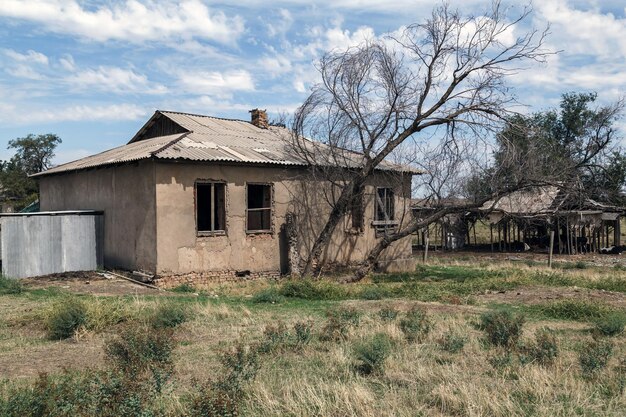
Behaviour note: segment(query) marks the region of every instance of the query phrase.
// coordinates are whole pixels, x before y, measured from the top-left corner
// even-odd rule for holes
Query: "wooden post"
[[[559,248],[559,253],[562,254],[563,249],[562,245],[561,232],[560,223],[560,219],[561,218],[557,217],[557,233]]]
[[[424,242],[425,242],[424,246],[423,259],[423,263],[425,263],[427,262],[428,254],[429,238],[427,233],[424,238]]]
[[[615,222],[614,244],[617,247],[621,246],[621,231],[620,216],[618,216]]]
[[[502,224],[498,223],[498,244],[499,250],[501,253],[502,249],[502,245],[501,232],[501,225]]]
[[[477,246],[476,228],[476,220],[473,224],[473,228],[474,242],[474,246]]]
[[[566,229],[567,249],[567,254],[569,255],[573,254],[571,252],[571,245],[570,232],[569,217],[566,217]]]
[[[550,233],[550,240],[549,253],[549,257],[548,264],[549,268],[552,268],[553,255],[554,241],[554,230],[551,230]]]
[[[494,252],[493,235],[493,225],[494,224],[490,223],[490,238],[491,250],[492,254]]]

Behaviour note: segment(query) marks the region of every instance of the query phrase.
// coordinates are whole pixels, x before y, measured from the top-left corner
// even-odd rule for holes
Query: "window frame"
[[[261,234],[273,234],[274,232],[274,184],[270,182],[245,182],[245,230],[246,234],[250,235]],[[248,200],[249,190],[249,185],[258,185],[265,186],[269,187],[270,197],[270,202],[269,207],[250,209]],[[263,210],[269,210],[269,220],[270,224],[268,229],[262,229],[254,230],[248,229],[248,216],[250,211],[260,211]]]
[[[375,193],[374,210],[374,214],[372,224],[376,231],[376,236],[385,235],[389,231],[394,231],[399,224],[399,223],[395,218],[395,200],[396,194],[394,188],[388,186],[386,187],[376,187]],[[387,213],[386,201],[388,197],[386,191],[384,197],[385,201],[382,202],[384,207],[383,213],[385,214],[386,219],[380,221],[378,216],[379,210],[380,200],[379,190],[386,190],[391,191],[391,212]],[[386,215],[390,213],[390,217]]]
[[[365,204],[365,186],[362,186],[356,198],[358,201],[352,204],[350,208],[349,227],[347,227],[347,231],[351,233],[358,234],[364,232],[365,226],[366,209]]]
[[[227,183],[221,180],[199,179],[194,182],[194,207],[195,223],[196,237],[202,237],[223,236],[227,235],[228,224],[227,220],[228,208],[228,190]],[[224,189],[224,203],[223,212],[224,214],[223,229],[217,230],[199,230],[198,214],[198,185],[211,185],[211,202],[209,203],[211,220],[209,222],[212,228],[214,227],[215,203],[214,199],[215,195],[214,186],[217,184],[223,185]]]

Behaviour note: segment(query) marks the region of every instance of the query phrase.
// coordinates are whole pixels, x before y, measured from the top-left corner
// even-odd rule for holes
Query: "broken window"
[[[247,184],[247,221],[246,226],[248,232],[264,232],[271,231],[271,219],[272,189],[270,184]]]
[[[393,189],[389,188],[378,188],[376,196],[376,213],[375,220],[379,222],[393,222],[394,218],[394,194]]]
[[[209,182],[205,183],[196,183],[196,207],[197,231],[199,234],[206,233],[221,233],[225,232],[225,184],[216,182]]]
[[[395,229],[398,223],[395,220],[394,197],[393,189],[389,188],[377,188],[376,192],[375,211],[375,219],[373,223],[376,231],[376,236],[379,237],[395,231]]]
[[[364,225],[364,192],[364,188],[365,187],[361,186],[355,198],[352,203],[351,208],[351,219],[352,223],[351,226],[353,230],[363,231]]]

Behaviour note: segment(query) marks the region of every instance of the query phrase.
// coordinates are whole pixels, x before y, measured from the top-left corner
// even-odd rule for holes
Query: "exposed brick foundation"
[[[243,271],[204,271],[185,274],[160,276],[154,277],[153,284],[161,288],[174,288],[181,285],[186,284],[196,287],[210,286],[210,285],[228,282],[241,281],[260,279],[278,279],[282,276],[279,271],[265,271],[261,272]]]

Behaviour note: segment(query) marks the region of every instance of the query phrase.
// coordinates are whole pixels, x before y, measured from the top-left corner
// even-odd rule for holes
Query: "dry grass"
[[[63,368],[78,369],[101,366],[103,362],[102,344],[128,322],[144,320],[163,303],[177,302],[189,312],[189,319],[174,331],[178,346],[174,351],[175,381],[163,407],[168,415],[181,414],[187,394],[193,391],[196,382],[220,375],[219,355],[239,341],[249,345],[263,342],[265,327],[283,322],[287,331],[293,332],[293,324],[303,321],[314,323],[312,342],[296,348],[287,346],[263,354],[258,377],[245,388],[242,407],[244,415],[261,416],[623,416],[626,408],[626,375],[617,368],[626,351],[626,341],[623,335],[609,339],[615,344],[608,366],[590,379],[582,376],[578,356],[579,348],[591,340],[592,323],[566,320],[548,320],[542,316],[530,316],[524,327],[522,343],[529,341],[538,329],[549,328],[558,341],[559,355],[553,365],[520,362],[517,348],[512,348],[508,362],[504,349],[490,346],[477,326],[480,314],[489,310],[494,299],[478,299],[478,305],[459,305],[455,302],[421,302],[404,298],[376,300],[311,301],[290,299],[279,304],[256,304],[248,297],[274,283],[258,281],[251,284],[240,284],[211,289],[219,297],[183,295],[163,297],[82,297],[88,309],[88,324],[73,338],[66,341],[46,341],[43,323],[47,314],[66,294],[46,295],[31,293],[0,296],[0,374],[12,381],[22,379],[31,380],[41,371],[58,374]],[[382,372],[365,376],[355,371],[354,345],[378,333],[385,333],[394,343]],[[319,336],[326,322],[326,308],[350,307],[362,313],[359,325],[349,325],[346,337],[337,341],[323,341]],[[421,341],[408,343],[398,323],[415,304],[425,310],[435,326]],[[544,271],[538,268],[516,263],[484,265],[484,271],[503,273],[499,280],[528,280],[529,275]],[[584,279],[601,282],[609,275],[626,280],[625,271],[586,269],[557,271],[573,281]],[[457,353],[446,352],[438,343],[448,331],[465,338],[464,347]],[[447,261],[435,265],[479,268],[468,260]],[[398,317],[385,321],[378,314],[385,307],[399,311]],[[349,293],[358,294],[361,287],[373,284],[367,281],[349,288]],[[552,290],[566,292],[572,289],[553,285]],[[529,308],[522,300],[516,308],[520,311]],[[502,298],[503,303],[513,303],[512,299]],[[613,308],[620,309],[623,304],[613,303]],[[384,283],[380,286],[392,286],[396,283]]]

